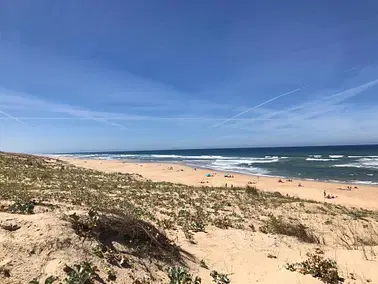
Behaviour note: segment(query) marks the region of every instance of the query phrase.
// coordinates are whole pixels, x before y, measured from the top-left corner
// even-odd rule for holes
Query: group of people
[[[338,196],[327,193],[326,190],[324,190],[323,195],[324,195],[324,199],[333,199],[338,198],[336,197]],[[227,178],[234,178],[234,175],[230,174],[224,174],[224,177]],[[206,174],[206,177],[213,177],[217,174],[215,173],[211,173]],[[352,186],[346,186],[348,187],[344,190],[352,190]],[[281,179],[279,179],[278,182],[281,183],[286,183]],[[293,181],[292,179],[287,179],[286,182],[294,182]],[[249,180],[248,185],[252,184],[256,184],[256,182],[250,182]],[[304,186],[300,183],[299,182],[298,187],[302,187]],[[226,188],[228,186],[227,183],[225,184]],[[354,188],[357,189],[356,185]],[[204,183],[206,182],[202,182],[200,183]],[[232,184],[231,187],[233,187]],[[208,183],[207,181],[206,183]],[[339,189],[341,189],[340,187]]]
[[[327,194],[326,190],[324,190],[324,198],[327,199],[333,199],[338,197],[331,194]]]

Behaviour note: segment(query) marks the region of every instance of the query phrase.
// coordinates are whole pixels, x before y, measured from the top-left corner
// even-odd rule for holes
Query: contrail
[[[271,102],[280,98],[288,95],[298,91],[301,89],[299,88],[294,90],[293,90],[280,95],[270,99],[253,107],[242,112],[234,116],[219,123],[212,126],[211,127],[211,128],[219,126],[242,115],[253,110]]]
[[[0,113],[3,114],[3,115],[8,117],[14,120],[15,120],[20,123],[24,125],[26,125],[24,122],[17,118],[7,113],[4,113],[6,112],[0,110]]]

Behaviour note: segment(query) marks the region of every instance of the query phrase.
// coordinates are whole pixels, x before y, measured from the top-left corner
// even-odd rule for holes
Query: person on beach
[[[326,198],[327,194],[325,189],[324,192],[324,198]]]

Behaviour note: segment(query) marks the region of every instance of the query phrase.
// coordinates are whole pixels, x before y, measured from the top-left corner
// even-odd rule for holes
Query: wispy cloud
[[[0,99],[3,109],[12,109],[28,113],[36,114],[41,113],[59,114],[68,115],[72,118],[98,122],[124,129],[128,128],[121,124],[112,122],[110,117],[114,114],[109,113],[92,111],[65,104],[61,104],[50,102],[23,94],[15,94],[14,92],[1,90],[0,95]],[[3,111],[1,111],[2,114],[19,122],[25,124],[22,120],[31,119],[36,116],[25,117],[23,118],[10,115]],[[44,120],[49,119],[46,116]],[[58,117],[52,117],[56,119]]]
[[[378,127],[378,106],[373,104],[361,106],[357,108],[352,104],[345,102],[348,100],[360,95],[378,85],[378,80],[376,79],[352,88],[335,93],[331,95],[325,96],[309,101],[279,110],[273,109],[264,109],[265,113],[261,113],[250,120],[232,120],[232,123],[222,126],[230,133],[219,137],[219,139],[231,139],[234,134],[236,139],[240,139],[241,132],[243,137],[251,137],[251,133],[259,133],[259,137],[275,137],[281,133],[286,133],[284,138],[288,135],[293,138],[298,132],[302,137],[307,134],[307,138],[313,137],[325,139],[329,136],[339,135],[353,131],[357,134],[367,128]],[[263,120],[263,123],[256,123]],[[259,138],[254,137],[254,141]]]
[[[239,113],[234,116],[219,123],[212,126],[212,127],[216,127],[226,123],[244,114],[256,109],[269,103],[278,99],[296,92],[300,90],[299,88],[294,90],[293,90],[277,96],[272,98],[244,111]]]
[[[7,117],[20,123],[24,125],[26,125],[23,121],[18,118],[11,115],[1,110],[0,109],[0,113]]]
[[[23,120],[52,120],[85,120],[97,122],[122,128],[128,128],[131,126],[117,123],[121,121],[127,122],[140,121],[190,121],[194,122],[207,121],[221,121],[227,118],[217,116],[223,111],[232,109],[239,110],[245,108],[238,106],[230,106],[230,104],[225,104],[194,99],[195,100],[157,100],[147,103],[143,103],[143,99],[138,103],[141,105],[123,106],[122,108],[123,112],[98,111],[67,104],[57,103],[26,94],[5,89],[0,89],[0,101],[2,102],[4,110],[17,113],[14,117]],[[9,118],[4,117],[0,119],[4,120]]]

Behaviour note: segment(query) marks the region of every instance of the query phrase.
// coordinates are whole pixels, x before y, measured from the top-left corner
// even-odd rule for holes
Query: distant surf
[[[194,167],[256,175],[271,176],[278,176],[282,177],[355,183],[360,184],[378,184],[378,145],[368,146],[346,146],[304,147],[258,148],[214,149],[188,150],[145,151],[103,152],[55,154],[53,155],[86,159],[119,160],[125,161],[182,163]]]

